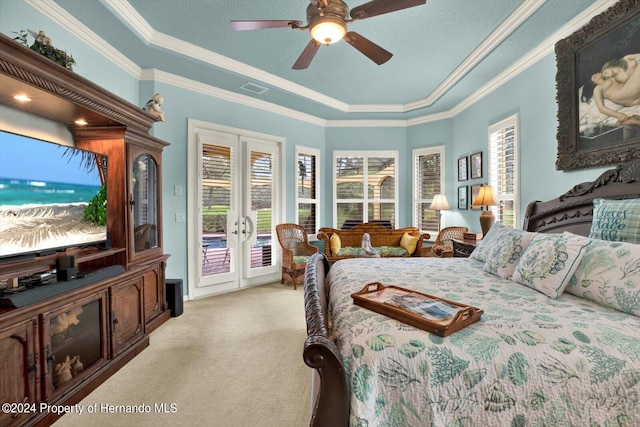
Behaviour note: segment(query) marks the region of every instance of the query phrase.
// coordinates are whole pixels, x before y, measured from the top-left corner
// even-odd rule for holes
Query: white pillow
[[[512,276],[521,256],[534,238],[538,234],[534,232],[527,232],[517,229],[505,227],[500,236],[500,239],[493,244],[488,253],[483,270],[509,280]]]
[[[567,287],[565,292],[594,302],[600,305],[640,317],[640,244],[620,242],[613,242],[594,239],[586,248],[584,255]]]
[[[552,298],[556,298],[562,294],[578,266],[584,254],[584,248],[590,243],[590,239],[567,232],[561,234],[551,233],[539,233],[532,241],[522,255],[520,260],[515,269],[512,280],[532,288]]]
[[[479,261],[485,262],[490,252],[495,244],[501,237],[502,233],[506,230],[511,229],[500,222],[496,222],[490,229],[489,231],[477,245],[473,252],[471,253],[470,258],[475,259]]]

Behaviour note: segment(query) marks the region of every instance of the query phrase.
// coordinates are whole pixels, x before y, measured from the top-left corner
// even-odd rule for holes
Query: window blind
[[[500,204],[494,211],[497,220],[508,226],[517,227],[517,209],[516,202],[518,198],[518,173],[517,144],[517,118],[514,116],[489,129],[490,130],[489,139],[490,165],[489,163],[490,177],[490,184],[494,189]]]
[[[438,233],[438,221],[437,212],[429,208],[436,194],[440,194],[443,190],[442,185],[442,154],[439,148],[437,151],[430,150],[428,151],[422,150],[414,156],[414,168],[415,174],[414,179],[415,187],[414,204],[415,202],[414,216],[415,214],[414,222],[419,229],[426,231]]]

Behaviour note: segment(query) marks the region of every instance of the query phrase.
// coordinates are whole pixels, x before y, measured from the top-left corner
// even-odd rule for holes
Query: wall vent
[[[241,89],[257,94],[262,94],[269,90],[268,88],[259,85],[254,83],[248,82],[241,86]]]

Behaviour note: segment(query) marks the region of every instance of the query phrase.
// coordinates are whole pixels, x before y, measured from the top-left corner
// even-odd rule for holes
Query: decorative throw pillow
[[[635,243],[640,243],[640,199],[615,200],[599,199],[595,199],[593,203],[594,207],[592,225],[590,232],[589,237],[609,241],[617,241]]]
[[[561,234],[551,233],[539,233],[531,242],[522,255],[520,260],[515,269],[512,280],[534,289],[552,298],[556,298],[562,294],[584,254],[584,249],[591,241],[587,238],[566,232]]]
[[[417,244],[419,237],[410,235],[406,232],[404,232],[401,239],[400,244],[401,247],[403,248],[411,255],[415,252]]]
[[[600,240],[593,240],[585,249],[584,255],[568,285],[565,292],[594,302],[598,304],[640,317],[640,245],[622,242],[608,242]]]
[[[493,248],[494,244],[499,241],[501,236],[504,231],[510,229],[500,222],[496,222],[491,228],[484,238],[479,242],[474,250],[469,257],[480,261],[485,262],[490,252]]]
[[[330,239],[330,245],[331,251],[333,255],[337,255],[341,248],[341,240],[339,236],[336,233],[332,234],[332,235]]]
[[[491,250],[489,250],[483,270],[506,279],[511,278],[522,254],[537,234],[533,232],[526,232],[518,229],[508,228],[505,227],[501,235],[500,239],[493,244]]]

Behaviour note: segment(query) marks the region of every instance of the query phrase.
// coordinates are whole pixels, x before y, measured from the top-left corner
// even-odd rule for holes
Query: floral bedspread
[[[382,259],[345,259],[333,265],[329,271],[331,332],[341,352],[351,393],[351,426],[625,426],[640,425],[640,318],[598,305],[568,294],[552,299],[530,288],[482,271],[482,263],[471,259],[410,258]],[[351,294],[376,281],[417,290],[482,308],[484,313],[480,321],[445,338],[428,333],[353,304]]]

